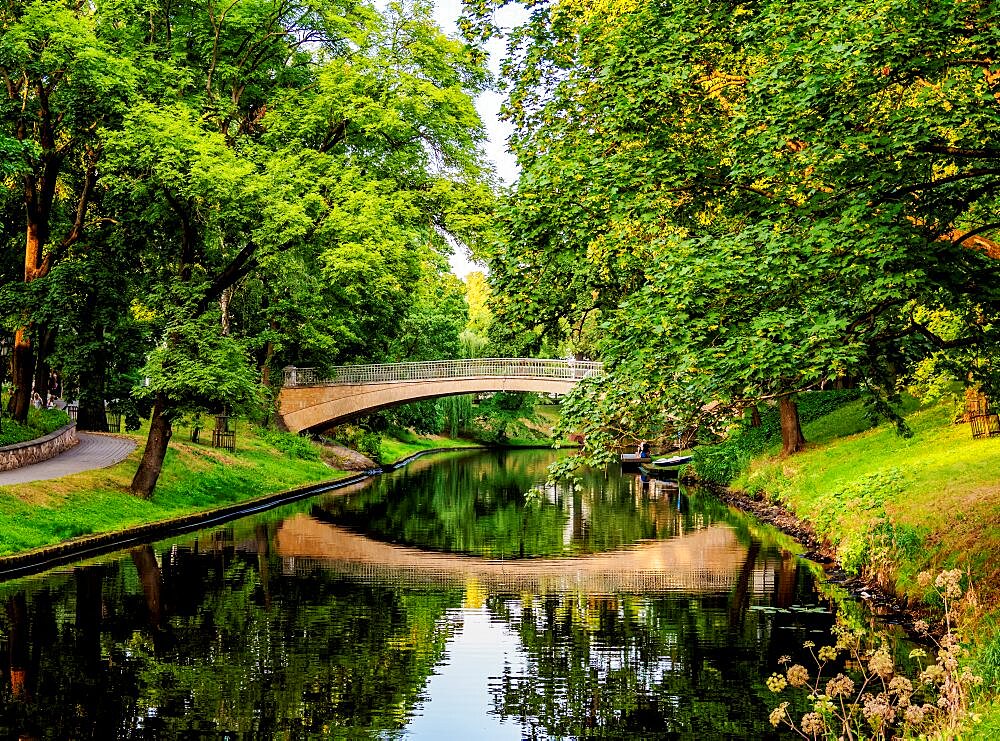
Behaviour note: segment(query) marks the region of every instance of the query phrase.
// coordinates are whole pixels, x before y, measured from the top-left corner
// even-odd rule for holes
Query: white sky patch
[[[513,127],[500,120],[500,109],[506,97],[500,92],[488,91],[476,97],[475,104],[483,123],[487,138],[484,151],[502,184],[509,186],[516,182],[519,172],[516,159],[508,148],[508,141]],[[457,22],[462,13],[462,0],[434,0],[434,18],[447,36],[455,38],[460,36]],[[471,260],[464,245],[453,245],[455,249],[450,261],[452,272],[463,280],[471,271],[488,272],[485,266]],[[506,52],[506,38],[494,38],[485,46],[489,56],[488,67],[496,79],[499,75],[500,64]],[[498,25],[504,29],[514,28],[527,19],[527,12],[519,4],[503,8],[498,18]],[[376,6],[382,11],[388,6],[390,0],[375,0]]]
[[[487,135],[485,151],[503,185],[511,185],[518,179],[519,171],[515,156],[508,150],[508,141],[513,129],[510,125],[500,120],[500,110],[506,95],[493,91],[486,91],[477,97],[475,103]],[[434,17],[444,32],[451,37],[459,37],[457,21],[462,13],[462,0],[435,0]],[[472,271],[488,272],[485,266],[472,261],[464,247],[458,245],[450,259],[451,271],[463,279]],[[503,37],[489,40],[486,49],[489,55],[489,68],[495,79],[499,76],[500,64],[506,52],[506,41]],[[501,28],[512,28],[524,21],[528,15],[520,5],[504,7],[498,20]]]

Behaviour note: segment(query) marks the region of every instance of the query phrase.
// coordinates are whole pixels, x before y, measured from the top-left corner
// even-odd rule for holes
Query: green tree
[[[100,129],[115,125],[135,93],[136,73],[129,59],[121,57],[99,33],[95,5],[36,0],[30,3],[6,2],[0,5],[0,80],[3,84],[3,97],[0,101],[0,149],[19,158],[3,166],[4,171],[17,173],[17,184],[7,180],[8,197],[19,191],[23,282],[29,284],[45,277],[79,240],[88,226],[88,212],[98,177],[101,152]],[[15,419],[26,420],[37,361],[34,343],[52,329],[36,326],[30,301],[19,306],[12,360],[14,390],[12,409]]]
[[[998,125],[996,83],[989,50],[998,15],[993,6],[903,2],[877,7],[862,3],[797,3],[793,12],[778,3],[709,4],[695,1],[674,3],[536,3],[528,24],[515,35],[509,115],[517,128],[514,144],[524,171],[508,216],[514,237],[490,258],[498,276],[514,275],[515,294],[497,305],[500,321],[528,330],[548,316],[554,266],[565,265],[559,275],[598,276],[592,286],[565,289],[571,311],[556,309],[559,318],[579,317],[586,288],[604,304],[606,341],[600,346],[611,372],[604,380],[582,385],[571,418],[589,428],[588,443],[608,442],[665,417],[685,423],[703,416],[706,404],[731,413],[763,399],[782,401],[784,452],[793,453],[802,443],[793,394],[850,374],[885,402],[920,359],[941,351],[985,378],[995,376],[998,261],[969,245],[974,238],[993,234],[999,171],[991,167]],[[922,317],[928,312],[947,311],[956,319],[948,337],[938,335]],[[473,3],[473,21],[488,19],[490,3]]]
[[[158,348],[146,368],[154,401],[150,437],[131,489],[142,496],[152,492],[169,439],[172,419],[188,404],[229,405],[249,400],[250,363],[269,369],[303,349],[326,365],[386,353],[412,306],[415,291],[435,253],[446,251],[446,232],[470,239],[476,228],[474,209],[489,199],[478,154],[479,124],[469,96],[485,78],[467,46],[444,37],[431,21],[428,6],[394,7],[382,18],[366,5],[294,3],[169,4],[155,9],[142,67],[150,79],[148,101],[133,107],[120,131],[108,136],[108,156],[116,177],[117,197],[128,204],[129,224],[141,247],[152,284],[144,303],[159,328]]]

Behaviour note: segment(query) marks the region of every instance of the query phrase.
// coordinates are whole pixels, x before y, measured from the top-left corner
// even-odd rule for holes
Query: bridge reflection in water
[[[423,459],[379,481],[322,500],[310,511],[285,518],[273,534],[273,555],[280,557],[286,573],[308,573],[321,568],[367,580],[396,584],[458,586],[475,583],[490,591],[514,593],[581,592],[599,594],[665,592],[756,595],[778,606],[789,606],[794,600],[799,559],[786,549],[765,548],[746,529],[746,522],[712,497],[690,498],[678,488],[629,476],[606,476],[593,471],[582,480],[582,492],[569,486],[535,483],[555,454],[551,451],[523,451],[513,456],[475,451]]]
[[[307,573],[315,569],[330,569],[356,577],[399,584],[463,585],[474,581],[492,590],[515,592],[583,591],[602,594],[677,591],[693,593],[730,593],[744,576],[748,557],[759,555],[749,546],[741,544],[733,528],[717,524],[672,539],[639,543],[631,548],[571,558],[508,560],[504,561],[433,552],[381,542],[301,513],[282,522],[274,537],[275,554],[281,557],[286,573]],[[751,576],[746,586],[750,594],[774,594],[783,573],[794,579],[795,566],[790,553],[785,560],[765,559],[751,564]]]

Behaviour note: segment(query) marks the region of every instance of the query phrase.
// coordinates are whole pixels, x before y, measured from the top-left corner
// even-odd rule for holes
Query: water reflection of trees
[[[793,653],[807,630],[828,630],[833,618],[829,613],[783,610],[795,601],[812,602],[811,585],[789,553],[776,564],[776,554],[755,541],[748,550],[742,576],[729,594],[633,595],[552,594],[531,598],[493,595],[488,602],[489,610],[516,633],[527,657],[523,666],[507,665],[492,687],[495,713],[522,723],[526,738],[595,736],[617,738],[769,738],[775,735],[767,719],[772,698],[763,683],[781,653]],[[776,581],[771,592],[751,594],[750,583],[764,580],[766,569]],[[751,602],[766,609],[748,611]]]
[[[149,546],[132,550],[130,558],[5,587],[0,621],[6,645],[0,660],[0,736],[59,738],[176,737],[194,733],[232,732],[255,737],[333,735],[400,729],[449,639],[449,623],[440,619],[448,608],[461,603],[461,590],[406,590],[348,581],[338,575],[324,572],[267,578],[268,573],[281,574],[280,563],[249,554],[241,556],[222,544],[200,552],[176,548],[161,553],[159,563]]]
[[[521,723],[527,736],[766,737],[767,692],[760,681],[774,669],[778,656],[801,644],[805,629],[829,627],[830,614],[800,614],[785,608],[815,600],[808,574],[779,543],[712,498],[651,491],[635,479],[595,474],[580,492],[545,490],[540,496],[555,518],[504,522],[499,514],[510,510],[524,519],[524,497],[551,453],[511,460],[513,472],[505,475],[497,459],[458,463],[446,477],[463,483],[443,485],[437,475],[406,504],[383,507],[386,493],[368,492],[340,511],[335,500],[324,501],[325,517],[378,514],[389,529],[437,509],[435,528],[441,543],[475,543],[494,532],[529,556],[540,544],[574,542],[599,551],[650,534],[688,537],[580,559],[524,561],[495,580],[477,568],[441,570],[437,577],[405,570],[382,556],[380,576],[351,577],[326,561],[282,551],[280,534],[293,521],[345,533],[300,514],[283,524],[276,514],[204,535],[195,543],[136,548],[106,562],[0,586],[0,736],[71,738],[166,738],[227,733],[247,737],[355,737],[400,732],[411,714],[456,625],[453,607],[482,605],[519,638],[518,659],[501,671],[492,688],[495,712]],[[553,593],[552,563],[583,571],[622,556],[653,554],[668,544],[697,553],[691,578],[669,595],[644,586],[561,587],[579,591]],[[668,561],[652,559],[640,574],[671,573]],[[510,583],[517,569],[538,569],[545,577]],[[484,563],[483,559],[433,553],[431,559]],[[474,515],[494,529],[477,532],[464,518]],[[725,537],[709,555],[703,543],[722,533]],[[406,550],[350,534],[382,549]],[[460,493],[465,486],[479,492],[472,499]],[[644,595],[586,593],[645,591]]]
[[[411,471],[404,469],[374,482],[371,486],[345,497],[327,499],[314,515],[377,539],[431,550],[499,558],[515,558],[596,553],[624,547],[641,540],[671,537],[729,516],[727,509],[716,501],[703,499],[697,512],[687,512],[687,499],[675,489],[663,490],[618,472],[585,472],[578,488],[568,485],[541,485],[546,475],[546,464],[552,460],[552,451],[521,451],[515,456],[499,453],[486,453],[441,461],[438,465]]]

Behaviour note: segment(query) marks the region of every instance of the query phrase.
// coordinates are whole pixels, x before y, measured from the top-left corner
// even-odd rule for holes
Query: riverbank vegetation
[[[812,442],[794,457],[782,456],[776,412],[762,414],[763,424],[754,428],[748,418],[735,427],[721,444],[696,449],[694,469],[704,479],[780,503],[807,522],[828,551],[851,576],[878,584],[881,588],[901,596],[934,621],[941,606],[940,587],[920,575],[945,571],[959,576],[964,599],[949,606],[951,624],[962,626],[953,636],[963,640],[971,655],[964,662],[984,683],[970,688],[969,696],[977,700],[970,712],[948,717],[948,724],[960,723],[973,738],[991,737],[985,729],[1000,727],[1000,709],[992,703],[1000,673],[1000,571],[995,557],[1000,550],[1000,489],[996,469],[1000,438],[973,440],[968,424],[961,423],[962,400],[951,397],[923,404],[910,396],[901,408],[910,435],[900,436],[894,423],[875,424],[855,392],[835,392],[803,396],[804,435]],[[814,409],[827,412],[814,417]]]
[[[5,525],[0,530],[0,555],[7,555],[58,543],[82,535],[111,532],[249,500],[299,486],[344,477],[348,473],[334,470],[319,460],[319,446],[301,438],[293,439],[310,447],[308,452],[284,450],[267,435],[259,435],[253,426],[240,426],[237,450],[232,452],[184,440],[174,440],[166,454],[161,481],[153,496],[139,499],[128,492],[128,485],[139,463],[139,450],[119,465],[52,480],[0,487],[0,517]],[[139,432],[130,434],[141,446],[142,436]]]
[[[782,461],[771,456],[755,462],[737,484],[779,499],[814,526],[822,538],[835,545],[834,553],[846,569],[909,598],[913,604],[929,604],[934,615],[941,604],[933,587],[919,578],[924,570],[958,569],[969,595],[955,610],[962,636],[972,648],[972,667],[983,676],[987,699],[996,692],[1000,678],[1000,587],[1000,570],[996,557],[1000,550],[1000,484],[995,463],[1000,455],[1000,440],[972,440],[967,424],[954,424],[955,404],[944,402],[915,412],[906,418],[914,437],[901,439],[889,425],[822,444],[793,459]],[[982,715],[993,729],[1000,727],[1000,708],[983,699],[972,715]],[[973,737],[988,738],[987,726],[971,726]]]
[[[31,407],[24,423],[11,419],[0,419],[0,446],[13,444],[32,440],[50,433],[69,423],[69,416],[63,411],[56,409],[44,409]]]

